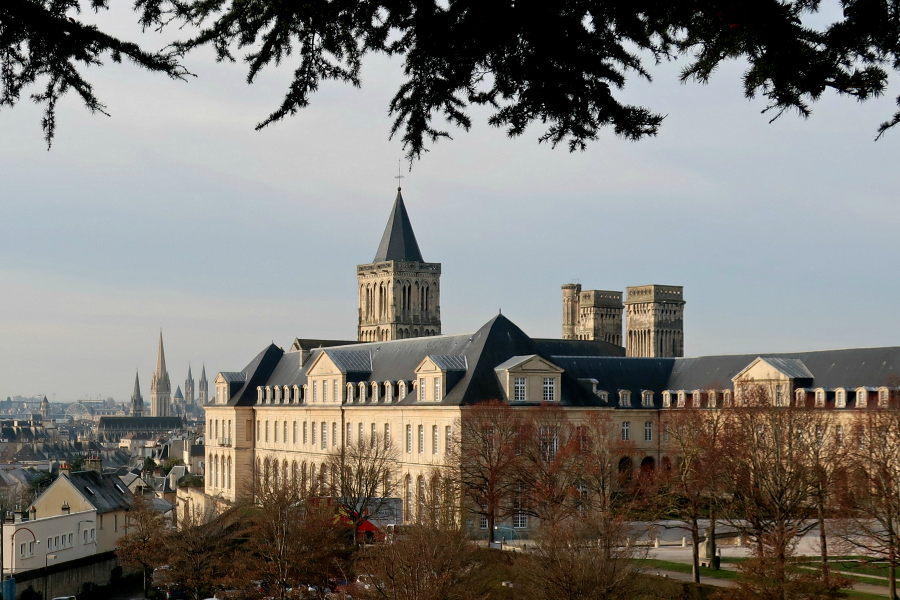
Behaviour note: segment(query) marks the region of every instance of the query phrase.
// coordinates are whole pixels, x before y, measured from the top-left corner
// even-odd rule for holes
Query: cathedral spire
[[[164,351],[163,342],[162,330],[160,330],[159,344],[158,351],[158,356],[156,369],[154,374],[155,378],[159,378],[167,373]]]
[[[398,187],[396,199],[385,229],[384,233],[373,262],[375,263],[393,260],[410,262],[415,261],[424,262],[407,212],[404,204],[400,188]]]
[[[136,374],[133,394],[131,400],[131,416],[135,417],[139,417],[143,416],[143,400],[140,392],[139,375],[136,369]]]

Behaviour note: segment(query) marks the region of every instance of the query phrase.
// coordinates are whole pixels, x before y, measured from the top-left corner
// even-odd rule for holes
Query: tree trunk
[[[820,497],[818,504],[818,522],[820,537],[821,558],[822,564],[822,573],[823,579],[827,579],[829,574],[828,567],[828,560],[827,541],[825,525],[825,518],[824,503]]]
[[[692,550],[692,574],[694,583],[698,584],[700,583],[699,560],[699,527],[697,519],[693,518],[691,522]]]
[[[495,516],[492,510],[488,515],[489,540],[489,546],[495,542]]]
[[[890,565],[889,580],[889,597],[893,600],[897,600],[896,589],[896,563],[892,560]]]

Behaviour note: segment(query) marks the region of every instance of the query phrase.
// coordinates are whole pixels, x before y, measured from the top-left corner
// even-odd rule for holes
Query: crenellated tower
[[[628,287],[626,301],[627,357],[684,357],[683,319],[685,303],[682,286],[645,285],[641,286]]]
[[[423,259],[404,204],[399,186],[396,199],[380,244],[372,263],[357,266],[359,300],[358,319],[358,341],[377,341],[437,335],[441,335],[440,300],[441,263],[427,263]]]

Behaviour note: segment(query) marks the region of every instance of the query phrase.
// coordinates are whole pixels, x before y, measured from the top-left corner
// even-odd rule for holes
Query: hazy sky
[[[108,65],[89,73],[112,116],[90,116],[72,95],[60,104],[57,139],[49,153],[41,137],[39,108],[27,103],[0,111],[0,396],[45,394],[59,401],[101,396],[127,400],[138,367],[146,400],[162,327],[172,383],[183,385],[189,361],[197,377],[204,360],[211,381],[219,370],[238,370],[271,341],[287,349],[294,337],[353,339],[356,325],[355,266],[372,260],[394,199],[400,142],[389,140],[388,103],[400,80],[400,64],[376,56],[365,64],[362,90],[326,83],[306,111],[260,133],[252,128],[280,102],[288,79],[286,70],[266,73],[251,87],[241,65],[216,64],[205,51],[187,59],[198,78],[182,84],[123,65]],[[562,284],[579,278],[585,288],[622,290],[629,285],[656,283],[685,286],[685,335],[687,355],[893,345],[898,344],[898,165],[900,129],[874,143],[877,125],[895,110],[896,85],[886,97],[863,105],[827,94],[808,121],[789,114],[770,126],[762,101],[742,97],[739,64],[723,66],[710,86],[677,84],[678,63],[653,68],[654,84],[630,80],[625,97],[668,115],[658,138],[630,144],[606,132],[586,152],[574,154],[537,144],[538,127],[513,140],[485,124],[486,112],[476,110],[474,130],[438,144],[403,178],[403,194],[425,260],[443,263],[441,312],[444,333],[472,332],[500,310],[532,336],[560,336]],[[126,29],[133,18],[120,2],[120,11],[103,18]]]

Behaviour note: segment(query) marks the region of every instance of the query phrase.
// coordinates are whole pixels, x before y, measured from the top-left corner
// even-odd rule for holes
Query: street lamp
[[[11,536],[11,547],[14,557],[15,553],[15,549],[14,540],[16,534],[20,531],[26,531],[32,535],[35,544],[40,544],[40,541],[36,537],[34,533],[27,527],[21,527],[14,530]],[[5,565],[0,565],[0,580],[5,579]],[[11,564],[11,571],[13,570]],[[2,557],[1,553],[0,557]]]

